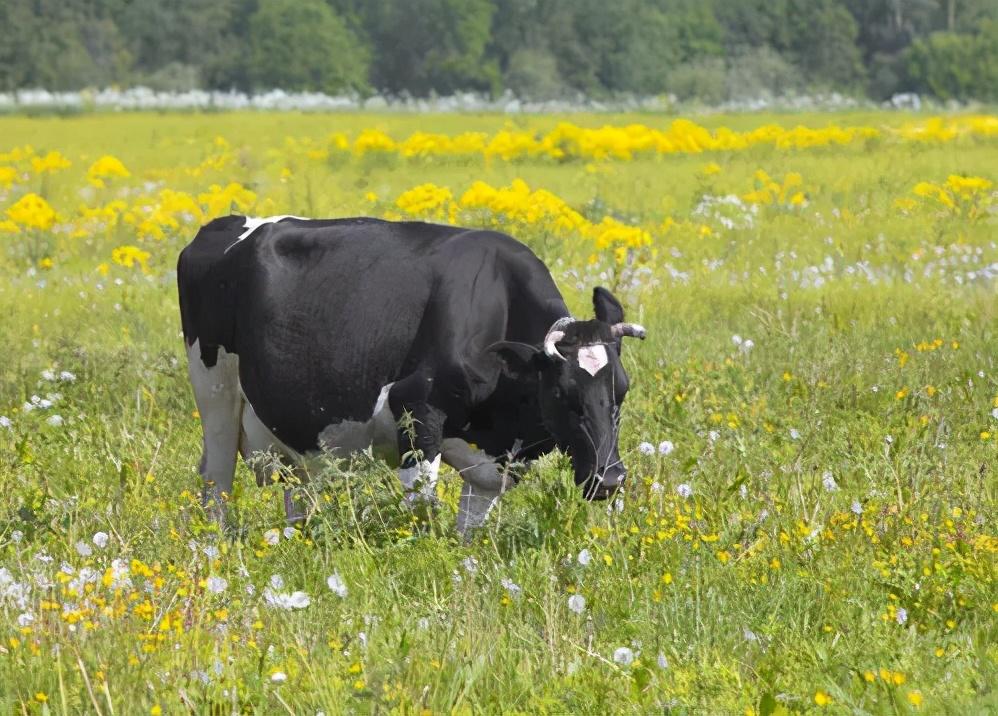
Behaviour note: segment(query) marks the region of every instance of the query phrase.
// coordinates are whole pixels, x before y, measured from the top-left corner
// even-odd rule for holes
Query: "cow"
[[[207,514],[224,525],[226,500],[231,496],[237,453],[254,466],[261,485],[267,471],[250,458],[260,452],[275,453],[305,477],[307,459],[325,451],[341,456],[367,449],[383,451],[398,459],[398,473],[407,501],[432,500],[441,460],[459,472],[463,481],[457,525],[460,532],[482,525],[496,498],[513,484],[508,463],[525,464],[559,447],[571,459],[575,480],[589,500],[606,499],[621,487],[627,472],[617,450],[620,412],[629,381],[620,359],[623,337],[646,337],[642,326],[625,322],[622,306],[606,288],[594,288],[595,320],[573,319],[546,266],[527,246],[500,232],[417,222],[394,222],[368,218],[311,220],[288,216],[260,218],[229,216],[206,223],[179,255],[177,273],[181,319],[192,387],[203,430],[203,452],[199,468]],[[294,524],[304,517],[287,488],[284,499],[287,519]]]

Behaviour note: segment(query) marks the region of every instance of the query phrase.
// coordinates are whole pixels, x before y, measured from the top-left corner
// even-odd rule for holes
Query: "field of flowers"
[[[0,713],[719,713],[998,713],[998,293],[998,116],[863,114],[709,117],[696,122],[647,114],[555,117],[224,114],[101,114],[67,118],[0,117],[0,492]],[[445,470],[435,513],[414,515],[402,507],[393,471],[367,458],[327,463],[303,490],[316,515],[303,531],[285,527],[279,488],[256,488],[247,467],[239,467],[236,501],[242,540],[223,540],[198,505],[200,428],[186,376],[176,303],[175,257],[202,221],[229,213],[323,216],[373,215],[499,227],[529,244],[546,260],[576,315],[589,315],[592,286],[610,286],[650,337],[623,355],[632,380],[620,443],[631,474],[624,497],[609,504],[584,503],[561,456],[541,460],[468,544],[453,532],[459,479]]]

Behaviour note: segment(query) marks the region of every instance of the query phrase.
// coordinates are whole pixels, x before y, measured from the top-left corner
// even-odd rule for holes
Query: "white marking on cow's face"
[[[579,366],[589,374],[594,376],[609,363],[606,347],[601,344],[594,344],[580,347],[578,351],[578,356]]]

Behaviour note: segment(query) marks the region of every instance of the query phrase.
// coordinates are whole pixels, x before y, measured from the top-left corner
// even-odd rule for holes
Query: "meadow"
[[[998,479],[998,244],[998,116],[864,114],[712,116],[688,120],[652,115],[499,116],[491,115],[108,114],[0,119],[0,489],[0,697],[2,713],[376,713],[973,714],[998,712]],[[203,221],[229,213],[424,219],[500,228],[530,245],[548,264],[576,316],[591,316],[591,288],[608,285],[650,335],[623,352],[631,380],[619,446],[630,473],[623,497],[608,503],[584,502],[561,455],[540,460],[468,543],[453,531],[459,478],[445,469],[435,512],[409,513],[391,469],[366,457],[327,463],[301,491],[313,514],[303,530],[286,528],[279,486],[259,488],[240,464],[234,506],[242,538],[226,540],[205,517],[199,498],[200,427],[186,373],[175,289],[175,258]]]

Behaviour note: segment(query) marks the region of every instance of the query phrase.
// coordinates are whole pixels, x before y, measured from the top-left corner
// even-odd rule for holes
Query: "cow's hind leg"
[[[199,469],[203,485],[202,501],[208,515],[222,527],[226,526],[226,503],[232,493],[236,456],[239,442],[242,401],[238,383],[238,357],[219,348],[215,365],[208,367],[202,362],[199,340],[188,348],[188,369],[203,430],[203,452]]]

